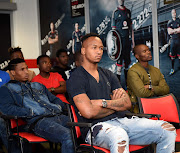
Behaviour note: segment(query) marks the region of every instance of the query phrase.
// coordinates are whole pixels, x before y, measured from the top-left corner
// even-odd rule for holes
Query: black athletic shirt
[[[131,18],[131,14],[130,10],[125,7],[124,8],[124,9],[117,8],[113,13],[112,16],[112,28],[114,28],[119,32],[121,37],[124,37],[129,38],[129,35],[131,35],[130,32],[130,28],[132,23]]]
[[[176,29],[180,27],[180,19],[177,18],[174,22],[174,20],[169,20],[167,26],[167,27],[172,29]],[[173,38],[171,39],[180,39],[180,33],[176,34],[172,34],[169,36]]]

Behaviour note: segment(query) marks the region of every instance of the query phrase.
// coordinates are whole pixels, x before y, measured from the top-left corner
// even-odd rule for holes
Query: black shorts
[[[171,39],[170,50],[169,57],[170,55],[171,59],[174,59],[178,56],[180,56],[180,39]]]

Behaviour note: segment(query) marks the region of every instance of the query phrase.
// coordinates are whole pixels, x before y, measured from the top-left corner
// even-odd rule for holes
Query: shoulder
[[[38,81],[38,80],[42,78],[43,77],[39,74],[35,76],[32,80],[32,82]]]
[[[172,20],[170,20],[169,19],[168,24],[171,24],[172,22]]]
[[[161,73],[159,68],[155,67],[151,65],[149,65],[150,70],[154,71],[159,72]]]
[[[4,71],[0,70],[0,75],[7,75],[5,76],[10,75],[5,71]],[[8,69],[8,71],[9,71],[9,70]]]
[[[50,72],[50,76],[54,78],[62,78],[62,74],[61,76],[58,72]]]
[[[130,69],[128,70],[130,71],[134,70],[138,70],[142,68],[139,64],[140,63],[135,63],[137,64],[132,65]]]
[[[98,67],[98,70],[102,72],[106,75],[111,76],[109,75],[114,75],[114,73],[107,69],[100,67]]]

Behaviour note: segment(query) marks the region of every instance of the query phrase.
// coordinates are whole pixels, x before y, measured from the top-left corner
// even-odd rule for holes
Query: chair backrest
[[[140,113],[151,114],[159,114],[161,115],[160,120],[164,120],[169,122],[180,123],[179,106],[177,101],[173,94],[168,94],[163,96],[151,98],[138,98]]]
[[[26,125],[27,123],[21,119],[16,119],[18,120],[12,119],[10,119],[11,127],[12,129],[17,127],[17,126]],[[17,125],[17,124],[18,124],[19,125]]]
[[[72,115],[73,118],[71,119],[75,121],[73,122],[78,122],[78,119],[76,115],[74,107],[71,105],[70,104]],[[78,139],[81,135],[80,127],[78,126],[75,127],[77,137]]]

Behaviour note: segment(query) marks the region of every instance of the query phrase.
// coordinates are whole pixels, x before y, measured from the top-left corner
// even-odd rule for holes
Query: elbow
[[[80,115],[87,119],[91,119],[95,117],[96,116],[95,112],[94,114],[90,112],[92,111],[85,111],[87,112],[80,113]]]

